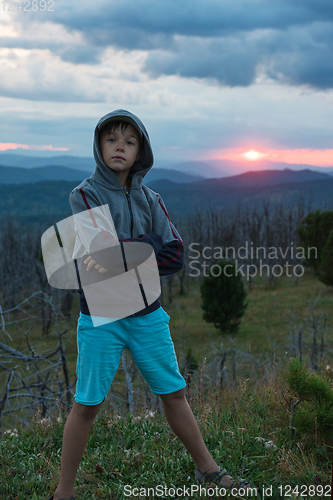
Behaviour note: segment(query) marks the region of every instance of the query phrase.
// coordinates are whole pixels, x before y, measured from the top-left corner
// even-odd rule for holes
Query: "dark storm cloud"
[[[100,56],[102,51],[100,47],[82,46],[78,46],[76,45],[71,47],[65,46],[59,48],[55,51],[64,61],[69,62],[76,64],[98,64],[100,61]]]
[[[265,66],[267,75],[274,79],[279,80],[292,85],[307,85],[314,88],[323,89],[333,88],[333,60],[332,56],[333,46],[333,27],[331,23],[314,23],[308,27],[290,29],[286,34],[282,33],[278,33],[275,37],[273,44],[276,48],[269,58],[266,54]],[[285,36],[286,40],[282,40]]]
[[[257,75],[258,69],[274,80],[291,85],[306,85],[320,89],[325,89],[333,87],[333,60],[331,56],[333,49],[333,32],[331,23],[316,22],[310,25],[291,27],[285,30],[258,30],[254,32],[241,32],[216,39],[206,39],[183,37],[178,40],[177,47],[172,51],[157,50],[149,52],[144,69],[153,77],[176,74],[183,77],[213,78],[223,85],[232,86],[247,86],[253,83]]]
[[[232,0],[166,0],[143,0],[139,2],[135,0],[124,0],[120,2],[97,2],[92,9],[84,8],[81,3],[63,6],[54,13],[54,20],[71,28],[84,32],[92,41],[104,43],[108,41],[115,45],[132,49],[150,40],[152,48],[163,48],[158,43],[166,41],[162,35],[170,36],[177,35],[205,37],[217,37],[239,31],[252,31],[258,29],[284,29],[294,25],[302,25],[317,21],[333,20],[333,6],[331,0]]]
[[[332,39],[333,27],[333,0],[217,0],[128,0],[110,2],[97,0],[95,4],[60,2],[51,20],[62,24],[70,31],[77,30],[83,34],[89,49],[69,46],[55,47],[54,51],[65,60],[76,64],[84,62],[92,64],[97,62],[101,51],[110,46],[126,50],[146,50],[148,54],[144,69],[151,77],[176,74],[187,78],[214,79],[221,84],[231,86],[247,86],[254,82],[259,71],[273,79],[291,85],[306,85],[314,88],[325,89],[333,87]]]
[[[259,54],[252,50],[251,44],[246,45],[241,38],[229,38],[222,41],[218,40],[195,40],[186,38],[179,42],[177,51],[171,52],[159,51],[154,51],[149,54],[145,64],[145,70],[153,77],[157,77],[163,74],[169,75],[176,74],[184,77],[207,78],[216,78],[220,83],[230,86],[246,86],[251,84],[255,77],[256,66],[260,59]]]

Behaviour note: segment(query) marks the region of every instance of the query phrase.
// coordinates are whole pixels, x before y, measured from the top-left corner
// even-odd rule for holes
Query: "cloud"
[[[98,86],[94,73],[88,65],[77,66],[68,62],[62,61],[60,57],[54,55],[48,50],[6,49],[0,49],[0,66],[2,70],[2,77],[0,83],[0,95],[8,97],[15,97],[21,99],[29,99],[37,101],[84,102],[100,102],[105,100],[105,85]]]
[[[72,29],[83,31],[92,40],[99,42],[117,44],[117,39],[121,32],[125,34],[118,39],[119,47],[133,48],[138,46],[135,40],[140,32],[144,33],[150,42],[156,42],[151,48],[163,48],[158,43],[166,40],[155,35],[165,35],[172,36],[176,35],[205,37],[218,37],[241,31],[251,31],[259,29],[279,29],[283,30],[291,26],[310,24],[314,21],[322,21],[333,20],[333,10],[330,0],[306,0],[298,3],[293,0],[235,0],[231,2],[227,0],[185,0],[165,0],[157,2],[153,0],[124,0],[120,2],[101,1],[95,1],[93,10],[90,1],[82,1],[77,4],[62,3],[61,7],[54,13],[54,20]],[[138,43],[142,43],[141,36]]]
[[[114,108],[125,108],[142,117],[150,132],[157,155],[184,160],[222,147],[256,149],[302,149],[306,148],[325,149],[331,146],[332,128],[331,107],[333,103],[333,64],[331,55],[333,47],[333,2],[320,0],[234,0],[148,0],[115,2],[83,0],[72,2],[56,0],[54,13],[15,12],[9,19],[5,11],[0,17],[0,130],[2,143],[51,144],[68,147],[72,154],[91,155],[92,132],[98,118]]]
[[[96,46],[91,46],[86,42],[84,34],[74,29],[69,30],[64,26],[48,21],[42,23],[33,19],[28,23],[16,19],[15,27],[2,24],[0,24],[0,47],[21,49],[28,50],[46,50],[52,52],[52,54],[60,56],[63,60],[77,64],[98,64],[100,55],[104,49]]]
[[[178,75],[183,77],[204,79],[215,78],[219,83],[230,86],[247,86],[254,82],[256,74],[256,67],[260,60],[259,53],[253,50],[253,43],[246,43],[245,38],[227,37],[222,41],[214,39],[204,40],[196,38],[182,37],[177,40],[178,44],[177,51],[169,52],[159,50],[149,53],[144,66],[143,70],[148,72],[149,76],[153,77],[157,77],[163,74],[170,75]]]
[[[333,88],[333,61],[332,57],[333,47],[333,24],[328,22],[314,22],[306,28],[304,27],[298,27],[290,28],[284,33],[279,32],[270,37],[272,50],[265,58],[265,67],[267,75],[273,79],[292,85],[306,85],[313,88],[320,89],[326,89]]]
[[[176,74],[182,77],[206,79],[213,78],[220,84],[231,86],[248,86],[255,83],[259,75],[266,77],[284,84],[293,85],[304,85],[319,89],[333,88],[333,60],[331,56],[333,49],[333,24],[325,22],[315,22],[308,26],[288,28],[283,32],[276,30],[258,30],[251,32],[243,32],[226,36],[219,39],[202,39],[198,37],[177,37],[177,49],[172,51],[160,50],[151,51],[148,55],[143,69],[152,77],[156,78],[164,74],[168,75]]]
[[[91,47],[85,44],[72,44],[74,45],[65,44],[61,41],[54,40],[50,42],[46,42],[42,40],[30,40],[23,37],[10,37],[6,38],[2,37],[0,40],[0,48],[15,49],[28,50],[32,51],[37,50],[44,50],[50,52],[55,56],[59,56],[64,62],[70,62],[77,65],[82,64],[90,64],[95,65],[100,63],[100,57],[104,49],[97,47]]]
[[[147,58],[140,71],[151,79],[166,75],[175,75],[185,78],[203,79],[208,82],[231,87],[253,85],[262,77],[288,85],[303,85],[316,89],[328,89],[333,87],[333,64],[331,54],[333,50],[333,3],[329,0],[303,0],[299,3],[292,0],[207,0],[164,0],[157,2],[153,0],[124,0],[120,2],[95,1],[93,8],[90,1],[82,0],[78,3],[59,0],[53,14],[41,13],[38,18],[31,12],[16,12],[13,18],[17,35],[0,40],[0,46],[38,50],[48,50],[63,61],[76,65],[100,66],[106,50],[110,48],[123,52],[141,51]]]
[[[27,150],[46,151],[66,151],[70,150],[68,148],[64,148],[54,147],[51,145],[31,145],[12,143],[0,143],[0,151],[12,150],[21,149]]]

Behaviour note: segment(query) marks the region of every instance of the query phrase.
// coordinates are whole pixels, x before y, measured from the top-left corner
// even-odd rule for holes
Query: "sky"
[[[28,1],[0,3],[0,151],[43,154],[92,155],[93,130],[100,117],[117,108],[127,109],[140,117],[149,132],[156,161],[167,164],[193,160],[207,161],[219,159],[248,160],[249,165],[262,158],[273,161],[333,167],[333,1],[329,0],[98,0],[90,1],[34,0],[34,7]]]

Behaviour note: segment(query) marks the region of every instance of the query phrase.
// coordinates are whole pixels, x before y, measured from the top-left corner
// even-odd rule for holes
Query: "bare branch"
[[[5,405],[6,401],[9,397],[9,386],[12,379],[13,378],[14,370],[12,370],[7,380],[6,389],[2,399],[0,403],[0,416],[1,414],[3,409]]]

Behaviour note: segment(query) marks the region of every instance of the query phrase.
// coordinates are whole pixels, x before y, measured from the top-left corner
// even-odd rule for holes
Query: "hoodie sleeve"
[[[153,235],[155,234],[160,236],[162,240],[162,248],[159,249],[156,254],[158,268],[160,276],[164,276],[173,274],[181,270],[184,264],[184,247],[183,242],[177,230],[170,219],[163,200],[161,196],[156,192],[158,199],[152,213],[153,223],[153,232],[148,234]]]

